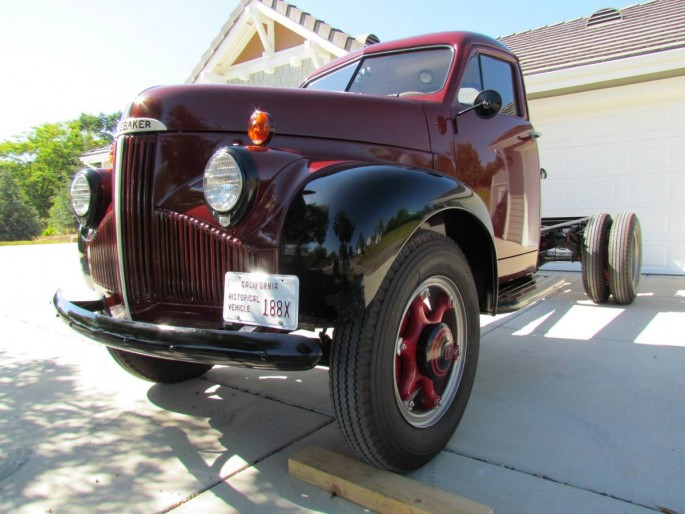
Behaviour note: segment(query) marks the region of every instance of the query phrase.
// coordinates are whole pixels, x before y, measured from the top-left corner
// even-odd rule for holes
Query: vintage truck
[[[497,40],[469,32],[450,32],[372,45],[320,68],[296,90],[222,85],[187,85],[151,88],[141,93],[124,113],[114,147],[113,170],[81,170],[71,185],[73,209],[80,223],[80,247],[84,272],[102,298],[97,301],[69,301],[58,290],[53,301],[60,316],[76,330],[106,345],[114,360],[133,375],[156,382],[175,382],[201,376],[215,364],[303,371],[322,364],[329,367],[332,404],[343,435],[360,457],[379,467],[401,471],[420,467],[443,449],[463,416],[474,380],[479,352],[479,315],[514,311],[558,289],[564,280],[537,274],[540,265],[553,260],[581,260],[585,291],[594,302],[632,303],[640,276],[641,232],[636,215],[622,212],[614,220],[606,213],[572,219],[541,220],[541,176],[535,131],[530,120],[518,59]]]

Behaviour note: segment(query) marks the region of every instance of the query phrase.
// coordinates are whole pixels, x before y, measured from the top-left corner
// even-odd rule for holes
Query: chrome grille
[[[154,209],[153,189],[154,169],[157,135],[129,136],[122,139],[123,145],[120,186],[120,212],[123,276],[125,280],[128,308],[132,313],[139,312],[156,303],[189,304],[208,306],[220,306],[223,302],[224,275],[228,271],[246,271],[256,264],[257,252],[234,238],[204,222],[183,214],[163,209]]]
[[[223,301],[223,286],[225,273],[229,271],[243,271],[255,264],[256,260],[254,252],[234,238],[206,223],[176,212],[157,210],[154,214],[154,225],[155,239],[158,243],[156,259],[158,274],[158,297],[163,300],[208,305],[221,305]]]
[[[88,261],[90,265],[91,276],[94,282],[105,289],[116,294],[120,294],[121,290],[118,259],[116,243],[116,228],[114,215],[111,211],[103,219],[93,237],[88,244]]]
[[[152,212],[151,197],[156,140],[156,135],[128,136],[123,139],[124,147],[122,165],[118,168],[122,171],[120,200],[121,204],[121,233],[123,237],[122,245],[126,288],[128,295],[129,309],[133,310],[137,307],[154,301],[155,294],[152,282],[153,272]]]

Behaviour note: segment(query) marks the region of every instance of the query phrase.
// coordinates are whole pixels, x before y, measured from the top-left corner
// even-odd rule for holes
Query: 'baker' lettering
[[[119,131],[147,130],[152,130],[152,121],[147,119],[132,119],[130,120],[123,120],[119,125]]]

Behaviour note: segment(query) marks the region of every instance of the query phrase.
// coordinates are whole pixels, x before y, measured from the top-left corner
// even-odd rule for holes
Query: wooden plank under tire
[[[312,445],[288,460],[289,475],[376,512],[411,513],[493,514],[493,508],[456,495],[425,485],[400,475],[372,467],[355,459]]]

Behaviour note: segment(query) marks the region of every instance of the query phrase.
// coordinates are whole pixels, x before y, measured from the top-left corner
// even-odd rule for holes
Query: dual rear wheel
[[[595,303],[605,303],[612,294],[615,303],[623,305],[632,303],[636,299],[641,270],[642,242],[640,224],[636,215],[631,212],[621,212],[614,220],[609,214],[599,213],[592,216],[585,227],[581,256],[583,286],[588,297]]]

